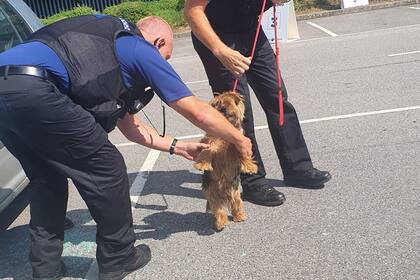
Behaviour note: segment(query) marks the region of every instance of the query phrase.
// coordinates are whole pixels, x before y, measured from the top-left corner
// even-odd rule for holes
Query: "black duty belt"
[[[23,75],[36,77],[44,79],[49,81],[55,84],[55,80],[53,78],[48,72],[47,70],[38,67],[32,66],[9,65],[8,65],[4,66],[0,66],[0,77],[1,77],[7,80],[8,76],[16,75]]]

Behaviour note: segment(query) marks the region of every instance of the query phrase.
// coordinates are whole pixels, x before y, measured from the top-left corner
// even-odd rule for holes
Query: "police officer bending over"
[[[172,32],[167,23],[156,17],[150,17],[139,22],[140,33],[134,25],[122,19],[101,15],[97,16],[82,16],[64,20],[45,27],[33,34],[27,42],[0,54],[0,139],[21,163],[30,181],[31,195],[30,209],[31,213],[30,230],[31,245],[30,256],[34,279],[60,279],[65,273],[64,263],[60,260],[63,248],[63,226],[68,196],[67,177],[72,179],[97,225],[97,257],[100,279],[122,279],[131,272],[144,266],[151,258],[150,249],[145,245],[134,247],[135,238],[129,193],[129,185],[124,160],[114,145],[108,140],[107,133],[117,126],[129,140],[151,148],[173,153],[192,160],[207,144],[176,141],[171,137],[160,138],[156,131],[141,123],[133,114],[137,111],[139,103],[146,103],[150,98],[150,92],[145,92],[145,88],[150,86],[162,100],[195,125],[209,133],[219,136],[234,144],[243,156],[251,156],[251,142],[232,126],[226,119],[210,106],[194,97],[172,68],[163,58],[168,59],[172,51]]]
[[[267,206],[279,206],[286,200],[284,194],[274,189],[270,182],[265,179],[266,175],[264,165],[259,152],[255,136],[254,125],[248,82],[265,112],[270,132],[283,173],[285,185],[302,186],[309,188],[320,188],[332,177],[328,171],[321,171],[314,168],[301,130],[296,112],[292,104],[288,102],[286,87],[281,79],[281,86],[283,91],[284,113],[285,124],[279,128],[278,121],[279,117],[277,72],[275,55],[263,31],[259,35],[254,56],[251,64],[250,56],[258,22],[258,18],[263,4],[263,0],[187,0],[185,6],[185,15],[193,33],[192,39],[194,47],[203,63],[211,86],[214,92],[222,92],[233,89],[235,78],[240,77],[237,90],[245,99],[245,117],[243,125],[245,133],[251,139],[254,156],[259,168],[257,174],[241,174],[241,181],[243,192],[243,197],[247,200],[256,204]],[[289,0],[267,0],[266,10],[274,4],[287,2]]]

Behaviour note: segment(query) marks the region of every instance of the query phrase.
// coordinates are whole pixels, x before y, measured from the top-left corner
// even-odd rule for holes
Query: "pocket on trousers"
[[[86,139],[78,143],[69,145],[64,148],[67,152],[73,159],[78,160],[89,157],[95,153],[104,146],[107,140],[107,134],[101,129],[97,127],[94,133]]]

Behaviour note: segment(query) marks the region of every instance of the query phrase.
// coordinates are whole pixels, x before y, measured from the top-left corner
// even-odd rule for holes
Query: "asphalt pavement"
[[[301,40],[281,45],[281,69],[289,94],[289,99],[295,106],[302,124],[303,131],[315,167],[332,172],[333,178],[323,189],[313,190],[283,186],[280,166],[275,154],[263,111],[254,97],[252,101],[259,145],[270,182],[287,196],[285,205],[272,208],[245,203],[249,219],[242,223],[231,223],[221,232],[214,232],[211,227],[211,216],[205,212],[205,203],[200,188],[201,176],[187,160],[150,150],[130,143],[117,131],[110,134],[110,139],[116,144],[126,160],[132,191],[134,224],[138,243],[146,243],[151,247],[153,256],[151,263],[126,279],[170,280],[177,279],[242,279],[395,279],[420,280],[420,10],[420,4],[297,22]],[[67,266],[69,279],[97,279],[97,269],[95,259],[95,226],[84,203],[72,185],[70,192],[68,215],[77,226],[66,232],[63,259]],[[0,279],[30,279],[28,226],[29,212],[27,208],[8,230],[0,234]],[[171,64],[196,95],[207,100],[212,96],[203,67],[191,44],[191,38],[177,38]],[[171,109],[167,108],[167,133],[187,139],[197,139],[203,132],[191,125]],[[158,130],[162,130],[161,103],[156,97],[145,111]],[[140,117],[147,123],[145,116],[140,112]]]

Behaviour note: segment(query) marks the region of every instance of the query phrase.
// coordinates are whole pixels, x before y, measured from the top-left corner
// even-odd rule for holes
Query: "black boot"
[[[33,280],[59,280],[63,278],[66,274],[66,267],[63,261],[60,262],[60,267],[58,268],[56,272],[49,276],[43,277],[45,276],[33,275]]]
[[[248,189],[244,190],[242,196],[243,199],[250,202],[258,205],[267,206],[278,206],[282,204],[283,204],[286,199],[284,194],[276,190],[272,187],[267,185],[261,185],[248,190]]]
[[[322,188],[326,182],[327,182],[332,178],[331,174],[327,171],[321,171],[315,168],[309,169],[311,170],[301,172],[286,174],[284,177],[284,181],[285,185],[292,186],[300,186],[310,188]]]
[[[130,259],[127,264],[123,265],[119,271],[105,272],[99,272],[99,280],[121,280],[129,274],[139,269],[144,267],[151,259],[151,249],[146,245],[142,244],[135,247],[135,251],[134,256],[130,257]]]

